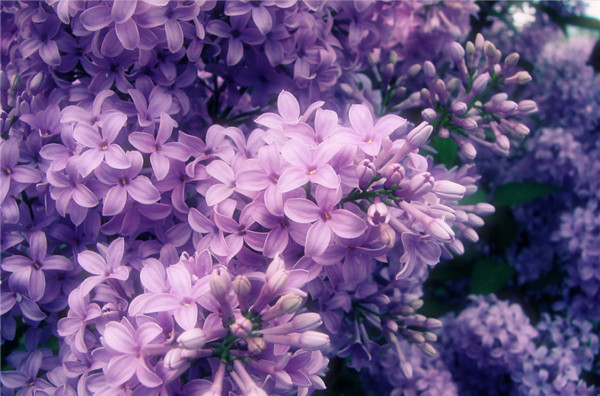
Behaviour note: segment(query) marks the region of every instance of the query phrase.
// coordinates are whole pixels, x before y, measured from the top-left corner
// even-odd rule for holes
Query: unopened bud
[[[466,252],[465,251],[464,245],[460,239],[454,239],[454,240],[447,244],[446,245],[449,249],[457,255],[462,255]]]
[[[478,95],[484,91],[487,87],[491,80],[490,74],[486,72],[486,73],[480,75],[474,80],[472,90],[471,92],[475,95]]]
[[[469,227],[465,227],[461,229],[464,239],[465,239],[470,242],[475,243],[479,240],[479,237],[475,230]]]
[[[39,90],[43,83],[45,75],[43,72],[38,72],[34,77],[29,80],[29,90],[33,93],[37,93],[38,89]]]
[[[495,211],[495,207],[492,205],[488,203],[479,203],[474,206],[474,211],[478,214],[483,216],[493,214]]]
[[[484,222],[482,218],[473,213],[469,213],[468,216],[468,222],[470,226],[475,227],[482,227],[484,224]]]
[[[326,334],[314,331],[305,331],[300,337],[299,343],[302,348],[309,350],[317,350],[322,348],[330,344],[329,336]]]
[[[477,155],[477,151],[475,147],[472,143],[468,142],[463,142],[460,148],[461,154],[466,158],[470,160],[474,159]]]
[[[260,337],[248,337],[246,340],[248,349],[252,354],[256,355],[261,353],[267,349],[267,347],[266,343],[263,338],[259,336]]]
[[[375,174],[376,170],[375,165],[368,159],[364,159],[357,165],[356,170],[359,181],[359,187],[364,190],[367,186],[372,180]]]
[[[434,120],[438,118],[438,115],[434,109],[430,108],[425,108],[421,113],[423,119],[429,122],[433,122]]]
[[[379,230],[381,239],[384,244],[390,248],[394,246],[396,238],[396,233],[394,229],[388,224],[379,224]]]
[[[230,329],[234,335],[240,338],[246,338],[252,330],[252,322],[248,319],[244,317],[238,317],[234,323],[230,325]]]
[[[504,63],[506,67],[511,67],[517,65],[517,64],[519,60],[519,54],[515,52],[508,55],[505,59]]]
[[[495,45],[491,42],[486,40],[484,44],[484,53],[487,58],[494,58],[496,54],[496,49]]]
[[[385,166],[381,171],[382,176],[385,177],[384,188],[390,188],[394,185],[398,185],[403,180],[405,176],[405,172],[404,168],[401,164],[397,163],[393,163]]]
[[[436,73],[436,69],[432,62],[428,61],[425,61],[423,65],[423,70],[425,77],[427,80],[431,80],[435,79],[437,75]]]
[[[183,348],[188,349],[198,349],[203,347],[207,341],[207,338],[204,331],[199,328],[195,328],[188,330],[184,331],[177,339],[178,344]]]
[[[450,111],[456,115],[460,116],[465,114],[468,110],[468,108],[467,104],[461,101],[456,101],[450,106]]]
[[[17,92],[20,89],[21,85],[21,78],[17,73],[12,79],[11,81],[10,88],[13,92]]]
[[[523,100],[519,102],[518,106],[518,110],[521,115],[528,115],[536,113],[538,109],[536,102],[532,100]]]
[[[531,81],[532,79],[531,75],[528,72],[524,71],[520,71],[515,74],[514,75],[504,79],[504,83],[507,84],[525,84]]]
[[[458,63],[464,59],[465,54],[465,50],[460,43],[456,42],[453,42],[450,47],[450,58],[456,63]]]
[[[279,298],[275,305],[263,314],[262,313],[261,318],[265,321],[267,321],[283,315],[296,312],[297,310],[301,308],[303,300],[301,297],[295,294],[289,293]]]
[[[303,332],[309,330],[319,327],[322,323],[322,319],[318,313],[302,313],[304,314],[297,315],[291,320],[293,331],[299,332]]]
[[[440,180],[436,181],[432,191],[436,193],[436,195],[442,199],[457,201],[463,198],[466,191],[466,189],[464,186],[454,182],[446,180]]]
[[[228,289],[227,284],[224,278],[216,273],[214,273],[209,276],[209,284],[211,293],[219,302],[226,299]]]
[[[433,127],[424,122],[411,130],[407,136],[406,140],[410,147],[413,149],[419,148],[425,144],[428,140],[433,130]]]
[[[422,343],[424,344],[419,344],[419,346],[423,351],[423,352],[432,357],[434,357],[437,355],[437,351],[436,350],[431,344],[427,343]]]
[[[238,275],[233,281],[233,285],[232,283],[234,293],[237,295],[239,300],[246,300],[251,291],[251,284],[248,278],[244,275]]]
[[[410,77],[414,77],[415,76],[419,73],[421,69],[421,65],[417,64],[415,64],[410,67],[409,67],[407,71],[407,75]]]
[[[453,123],[458,126],[462,128],[466,131],[471,131],[478,128],[477,120],[476,122],[473,118],[461,118],[454,116],[451,117]]]
[[[369,206],[367,213],[367,220],[370,225],[375,226],[385,223],[388,223],[390,219],[390,216],[388,208],[383,202],[376,202]]]
[[[434,342],[437,341],[438,338],[436,334],[428,331],[426,332],[424,332],[425,339],[430,342]]]

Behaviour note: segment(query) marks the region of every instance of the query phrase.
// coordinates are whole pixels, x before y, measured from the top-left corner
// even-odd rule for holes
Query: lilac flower
[[[129,168],[121,170],[111,168],[107,165],[103,164],[95,170],[95,174],[104,184],[113,186],[107,192],[103,202],[102,215],[109,216],[117,214],[121,212],[127,203],[127,198],[130,197],[135,201],[144,204],[152,204],[156,202],[160,199],[160,194],[147,177],[139,175],[142,169],[143,163],[142,155],[138,152],[127,152],[126,158],[130,164]]]
[[[240,62],[243,56],[243,43],[251,45],[258,45],[264,41],[264,37],[258,29],[252,27],[248,27],[247,24],[250,18],[250,14],[243,14],[245,15],[233,16],[230,19],[231,26],[224,22],[219,20],[212,20],[207,23],[205,27],[207,32],[216,36],[223,38],[228,39],[227,62],[227,66],[233,66]]]
[[[124,238],[119,238],[112,242],[105,250],[103,256],[93,251],[85,251],[78,254],[77,259],[80,265],[89,273],[94,275],[84,280],[80,285],[82,295],[87,295],[92,289],[107,279],[113,279],[125,281],[129,278],[129,268],[121,264],[124,252]]]
[[[164,26],[168,47],[170,51],[174,53],[179,51],[182,47],[184,42],[184,34],[181,21],[189,21],[195,19],[198,15],[200,11],[199,5],[194,3],[190,5],[186,4],[168,3],[163,7],[153,7],[140,17],[140,22],[143,26],[148,27]]]
[[[23,57],[27,58],[37,51],[44,62],[50,66],[56,67],[60,65],[61,59],[58,46],[55,39],[60,30],[61,23],[56,16],[51,14],[46,16],[40,23],[31,23],[30,37],[23,41],[20,45],[20,50]]]
[[[9,389],[20,389],[18,394],[33,394],[37,390],[41,390],[50,386],[49,383],[37,377],[42,363],[42,351],[36,350],[31,353],[19,366],[17,371],[3,371],[0,380],[5,387]]]
[[[18,142],[12,138],[1,143],[0,150],[0,203],[4,202],[10,190],[12,180],[13,189],[15,194],[19,192],[28,184],[37,182],[41,180],[39,173],[32,167],[28,165],[17,165],[19,161],[19,153]],[[24,185],[21,187],[16,187],[20,184]]]
[[[315,192],[316,204],[304,198],[291,198],[285,202],[285,213],[290,219],[299,223],[313,223],[306,234],[305,249],[305,253],[309,256],[317,256],[323,253],[326,249],[332,237],[332,233],[343,238],[355,238],[362,234],[368,227],[360,217],[345,209],[335,209],[342,196],[341,189],[329,189],[319,186]]]
[[[189,155],[185,146],[180,143],[173,142],[165,143],[171,136],[173,126],[172,119],[164,113],[161,113],[159,126],[156,139],[151,134],[140,132],[134,132],[129,135],[129,140],[132,145],[140,151],[144,153],[150,154],[150,161],[157,180],[161,180],[165,178],[169,172],[170,166],[169,158],[181,161],[186,161]]]
[[[72,262],[63,256],[55,255],[47,256],[47,242],[46,235],[41,231],[36,231],[30,235],[29,240],[30,247],[29,252],[29,257],[18,255],[14,255],[3,260],[2,269],[13,273],[10,278],[14,277],[16,283],[24,285],[28,291],[29,296],[34,303],[41,300],[44,295],[46,287],[46,279],[44,271],[54,270],[69,271],[72,267]]]
[[[305,146],[304,144],[291,140],[282,149],[282,156],[291,166],[285,169],[278,180],[278,184],[279,190],[283,193],[290,191],[307,183],[312,182],[330,189],[335,189],[340,185],[339,177],[328,162],[337,153],[338,147],[333,144],[323,143],[312,149]]]
[[[125,169],[131,166],[130,160],[126,155],[122,148],[114,142],[127,120],[127,116],[122,113],[116,112],[105,119],[102,124],[102,133],[98,132],[98,128],[80,122],[75,128],[74,133],[74,139],[88,149],[81,154],[78,160],[80,169],[79,170],[82,176],[86,177],[105,160],[108,165],[116,169]]]
[[[58,331],[61,336],[71,339],[76,350],[85,354],[88,350],[85,340],[86,332],[86,325],[93,323],[95,319],[101,316],[101,309],[97,304],[89,302],[89,297],[81,293],[79,288],[72,291],[69,297],[69,312],[68,317],[60,319],[58,323]]]
[[[143,94],[139,90],[133,89],[127,90],[134,103],[138,113],[138,124],[143,127],[148,126],[160,121],[160,119],[164,113],[166,118],[171,118],[168,115],[171,109],[172,99],[169,95],[163,93],[154,87],[150,93],[148,102]],[[173,120],[171,120],[172,125],[176,126]],[[166,123],[164,128],[167,128]]]
[[[110,357],[108,364],[103,370],[106,376],[106,380],[110,387],[114,388],[126,382],[135,375],[138,380],[145,386],[152,388],[159,386],[164,381],[149,367],[146,356],[146,351],[153,346],[152,342],[158,339],[163,329],[157,324],[153,322],[145,322],[135,329],[126,318],[120,322],[111,322],[107,324],[103,334],[102,341]]]

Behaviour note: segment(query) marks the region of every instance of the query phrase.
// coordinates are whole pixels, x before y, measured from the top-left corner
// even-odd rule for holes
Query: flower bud
[[[472,143],[468,142],[464,142],[463,141],[460,147],[461,154],[466,158],[470,160],[474,159],[477,155],[477,151],[475,147]]]
[[[450,132],[447,128],[443,127],[442,126],[438,132],[438,137],[442,139],[446,139],[450,137]]]
[[[359,181],[359,187],[364,190],[368,184],[372,181],[376,171],[375,165],[368,159],[363,159],[357,166],[356,170]]]
[[[437,75],[436,73],[436,69],[432,62],[428,61],[425,61],[423,65],[423,70],[425,77],[427,80],[431,80],[435,79]]]
[[[472,118],[460,118],[452,115],[451,119],[454,124],[462,128],[466,131],[471,131],[477,128],[478,126],[477,122]]]
[[[302,307],[303,299],[299,296],[293,293],[289,293],[279,298],[275,305],[261,315],[262,321],[268,321],[277,317],[287,314],[295,312]]]
[[[380,237],[383,243],[390,248],[394,246],[396,238],[396,233],[394,229],[388,224],[384,223],[379,225],[379,229]]]
[[[474,211],[478,214],[483,216],[493,214],[495,211],[495,207],[492,205],[488,203],[479,203],[474,206]]]
[[[487,58],[494,58],[495,55],[497,50],[496,49],[495,45],[491,42],[486,40],[484,44],[484,53]]]
[[[223,277],[216,273],[212,273],[209,277],[209,283],[211,294],[220,302],[226,299],[228,290],[226,281]]]
[[[462,255],[465,253],[465,249],[463,244],[461,240],[459,239],[454,239],[453,241],[445,245],[449,248],[449,249],[457,255]]]
[[[203,347],[207,341],[207,338],[205,333],[202,329],[198,328],[194,328],[189,330],[184,331],[177,339],[177,343],[183,348],[188,349],[198,349]]]
[[[475,214],[471,213],[469,213],[468,216],[468,222],[470,226],[475,227],[481,227],[485,224],[484,223],[483,219]]]
[[[426,88],[422,88],[420,92],[420,96],[422,104],[429,106],[432,106],[433,104],[431,96],[431,92]]]
[[[532,79],[531,75],[528,72],[524,71],[520,71],[518,72],[512,76],[505,78],[504,81],[505,84],[525,84],[531,81]]]
[[[505,58],[504,65],[505,63],[505,67],[511,67],[517,65],[517,64],[519,60],[519,54],[515,52],[510,54]]]
[[[35,94],[39,90],[42,85],[44,81],[45,75],[43,72],[38,72],[34,77],[29,80],[29,89],[31,92]]]
[[[405,172],[404,168],[401,164],[397,163],[393,163],[385,166],[381,171],[382,174],[386,179],[384,183],[384,188],[390,188],[394,185],[399,185],[402,180],[403,180],[405,176]]]
[[[319,327],[322,323],[321,317],[318,313],[314,313],[305,313],[297,315],[293,318],[291,322],[293,331],[298,332],[302,332],[313,329]]]
[[[267,349],[267,347],[266,343],[263,338],[264,337],[248,337],[246,340],[248,349],[252,354],[256,355],[261,353]]]
[[[413,150],[419,148],[425,144],[428,140],[433,130],[432,126],[424,122],[423,122],[411,130],[408,134],[406,139],[408,144]]]
[[[422,116],[424,120],[428,121],[426,122],[431,122],[438,118],[438,114],[436,113],[434,109],[430,108],[425,108],[421,113]]]
[[[252,330],[252,322],[245,317],[238,317],[233,324],[230,325],[230,329],[234,335],[240,338],[246,338]]]
[[[529,115],[538,112],[538,108],[536,102],[532,100],[523,100],[519,102],[518,106],[518,110],[521,115]]]
[[[10,85],[10,90],[13,90],[11,91],[16,92],[20,89],[21,85],[21,78],[17,73],[12,79]]]
[[[317,350],[321,349],[326,346],[330,344],[329,336],[326,334],[314,331],[307,331],[302,333],[300,337],[299,344],[302,348],[309,350]]]
[[[467,104],[461,101],[456,101],[454,102],[453,102],[450,108],[450,111],[456,115],[460,116],[465,114],[468,110],[468,108]]]
[[[436,195],[442,199],[457,201],[463,198],[466,191],[466,189],[464,186],[454,182],[446,180],[440,180],[436,181],[432,191],[436,193]]]
[[[478,95],[484,91],[487,87],[491,80],[489,73],[485,73],[481,75],[480,75],[474,80],[471,92],[475,95]]]
[[[376,202],[369,206],[367,213],[367,220],[370,225],[375,226],[385,223],[389,223],[390,216],[388,208],[383,202]]]
[[[233,285],[232,283],[234,293],[236,294],[239,300],[246,300],[251,291],[251,284],[248,278],[244,275],[238,275],[233,281]]]
[[[453,42],[450,47],[450,58],[454,61],[452,62],[458,63],[464,59],[465,54],[465,50],[460,43],[457,42]]]
[[[410,67],[409,67],[407,71],[407,75],[410,77],[414,77],[415,76],[419,73],[421,69],[421,65],[417,64],[415,64]]]
[[[181,368],[185,366],[188,362],[186,358],[182,354],[183,349],[179,348],[175,348],[168,351],[165,355],[164,359],[164,363],[166,367],[172,370],[176,370]]]
[[[437,351],[436,350],[431,344],[427,343],[422,343],[424,344],[418,344],[424,353],[432,357],[434,357],[437,355]]]

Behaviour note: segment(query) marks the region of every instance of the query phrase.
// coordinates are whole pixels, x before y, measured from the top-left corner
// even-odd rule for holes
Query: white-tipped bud
[[[420,96],[421,100],[422,103],[429,106],[433,105],[431,94],[431,92],[426,88],[422,88],[420,92]]]
[[[398,325],[395,321],[391,320],[386,320],[384,326],[385,329],[393,333],[396,333],[398,330]]]
[[[466,131],[471,131],[477,128],[478,126],[477,121],[472,118],[461,118],[454,116],[451,117],[453,123],[458,126],[462,128]]]
[[[427,80],[431,80],[435,79],[437,75],[435,66],[434,66],[432,62],[428,61],[425,61],[423,65],[423,70],[425,77]]]
[[[447,128],[443,127],[441,127],[438,132],[438,137],[442,139],[446,139],[450,137],[450,132]]]
[[[424,333],[425,339],[429,342],[436,342],[438,338],[436,334],[428,331]]]
[[[519,122],[517,122],[514,127],[514,131],[517,136],[522,138],[526,136],[530,133],[530,129],[526,126],[523,124]]]
[[[186,358],[184,357],[182,351],[185,351],[180,348],[175,348],[170,350],[165,354],[164,361],[164,365],[168,368],[172,370],[176,370],[181,368],[185,366],[188,362]]]
[[[496,137],[496,145],[503,151],[508,151],[510,148],[510,140],[504,135],[500,135]]]
[[[203,347],[207,341],[206,333],[201,329],[199,327],[184,331],[176,340],[180,347],[187,349],[198,349]]]
[[[518,109],[519,107],[516,102],[512,101],[505,101],[500,105],[498,109],[501,114],[505,116],[513,115]]]
[[[410,333],[410,338],[411,338],[413,342],[420,344],[425,342],[425,337],[419,332],[412,332],[414,333]]]
[[[492,214],[495,212],[495,207],[492,205],[488,203],[479,203],[474,206],[474,212],[478,214],[484,216]]]
[[[432,330],[430,329],[434,329],[441,328],[443,325],[442,321],[438,319],[434,318],[427,318],[426,323],[426,328]]]
[[[209,284],[211,293],[218,301],[222,301],[226,298],[228,289],[227,284],[224,278],[216,273],[214,273],[209,276]]]
[[[390,219],[390,214],[387,206],[382,202],[376,202],[369,206],[367,213],[367,219],[368,223],[372,226],[376,226],[384,223],[388,223]]]
[[[396,237],[396,233],[394,229],[388,224],[384,223],[379,225],[379,229],[381,241],[387,246],[391,249],[395,244]]]
[[[35,93],[39,90],[42,85],[44,81],[45,75],[46,74],[42,72],[38,72],[34,77],[29,80],[29,90],[33,93]]]
[[[450,80],[447,84],[446,83],[447,87],[448,92],[452,92],[456,91],[461,83],[459,79],[455,77],[454,77],[450,79]]]
[[[497,51],[495,45],[491,42],[486,40],[484,44],[484,53],[487,58],[493,59],[495,56]]]
[[[454,237],[454,233],[450,226],[440,219],[434,219],[427,224],[426,223],[426,228],[431,235],[436,238],[443,242],[450,242]]]

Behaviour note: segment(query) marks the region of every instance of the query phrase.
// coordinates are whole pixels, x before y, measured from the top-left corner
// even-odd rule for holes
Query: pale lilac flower
[[[68,299],[69,303],[69,312],[67,317],[59,320],[57,326],[59,335],[67,338],[71,340],[71,344],[78,351],[82,353],[87,353],[88,347],[85,342],[86,326],[89,324],[93,324],[95,319],[101,316],[101,309],[97,304],[89,302],[89,296],[81,294],[81,289],[77,288],[71,292]]]
[[[286,201],[284,210],[286,215],[292,220],[299,223],[313,223],[306,234],[305,249],[305,253],[309,256],[317,256],[323,253],[331,241],[332,233],[343,238],[355,238],[359,236],[367,229],[367,225],[360,217],[345,209],[336,209],[336,205],[340,202],[342,195],[340,188],[334,189],[329,189],[318,186],[315,192],[316,204],[304,198],[291,198]]]
[[[75,127],[74,134],[74,139],[85,147],[89,147],[79,157],[78,163],[80,172],[82,176],[86,177],[104,161],[111,167],[117,169],[126,169],[132,165],[122,148],[114,142],[127,120],[127,116],[122,113],[116,112],[107,117],[102,124],[102,133],[98,132],[98,128],[84,123],[80,123]]]
[[[166,113],[166,117],[170,118],[169,114],[171,108],[172,100],[171,96],[162,92],[156,87],[150,92],[148,102],[142,92],[136,89],[130,89],[127,91],[133,101],[138,114],[138,122],[141,127],[146,127],[160,121],[161,116]],[[171,123],[175,126],[177,125],[171,118]]]
[[[29,236],[29,257],[18,255],[10,256],[3,260],[2,265],[2,269],[6,271],[12,272],[16,282],[27,288],[30,299],[34,302],[41,300],[44,295],[46,288],[46,277],[44,271],[53,270],[68,271],[73,267],[72,262],[65,257],[57,255],[47,255],[47,242],[46,235],[41,231],[36,231]]]
[[[162,333],[162,329],[157,323],[149,321],[141,324],[136,330],[127,319],[123,319],[120,323],[114,321],[107,324],[104,331],[102,339],[103,344],[108,352],[112,355],[108,364],[103,370],[106,376],[106,380],[110,387],[114,388],[126,382],[135,375],[140,382],[145,386],[152,388],[156,387],[163,383],[162,379],[150,368],[146,356],[145,350],[153,346],[152,342],[156,340]]]
[[[230,17],[231,26],[220,20],[215,19],[208,22],[205,27],[207,32],[219,37],[228,39],[227,60],[227,65],[232,66],[237,64],[242,60],[244,51],[243,48],[243,43],[251,45],[256,45],[260,44],[264,41],[264,37],[258,29],[247,26],[249,20],[251,15],[247,14],[244,15]]]
[[[41,181],[41,178],[37,170],[28,165],[17,165],[19,161],[19,150],[18,143],[14,138],[1,142],[0,151],[0,203],[3,203],[11,187],[11,180],[13,185],[20,183],[24,184],[22,188],[15,188],[15,193],[17,193],[21,190],[28,184],[35,183]]]
[[[129,135],[129,141],[135,148],[142,152],[150,155],[150,161],[157,180],[161,180],[165,178],[169,172],[170,168],[170,159],[181,161],[186,161],[189,156],[187,148],[183,144],[174,142],[165,143],[171,137],[173,126],[173,120],[166,114],[161,112],[160,121],[156,138],[151,134],[143,132],[134,132]]]
[[[88,294],[91,290],[104,281],[108,279],[113,279],[125,281],[129,278],[129,268],[121,264],[124,252],[124,238],[119,238],[114,241],[103,251],[103,256],[93,251],[85,251],[78,254],[77,259],[82,268],[89,273],[95,275],[85,279],[81,284],[80,288],[83,295]]]
[[[135,201],[144,204],[152,204],[156,202],[160,199],[160,194],[149,179],[145,176],[139,175],[142,169],[143,163],[142,155],[136,151],[126,153],[126,157],[130,163],[129,169],[112,169],[108,165],[104,164],[96,169],[95,174],[99,180],[108,185],[112,185],[104,198],[103,203],[102,214],[105,216],[115,215],[121,212],[127,203],[127,198],[130,197]]]

